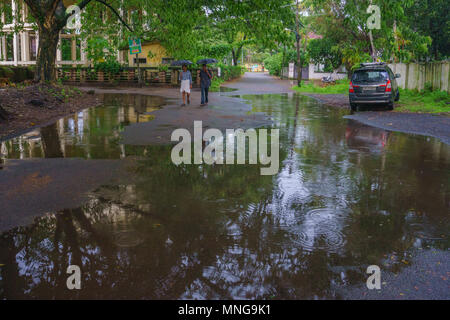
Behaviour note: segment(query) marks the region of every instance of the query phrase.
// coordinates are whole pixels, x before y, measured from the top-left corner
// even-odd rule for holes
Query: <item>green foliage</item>
[[[0,77],[8,78],[12,78],[14,75],[14,71],[9,67],[4,66],[0,66]]]
[[[206,42],[208,43],[199,43],[198,45],[196,54],[200,57],[197,58],[203,57],[214,58],[218,60],[222,60],[230,53],[231,49],[231,45],[222,42],[218,43],[210,42]]]
[[[264,65],[266,69],[268,69],[270,74],[273,75],[279,76],[281,74],[283,59],[283,53],[279,52],[266,58],[264,61]]]
[[[430,38],[417,32],[415,27],[408,22],[408,15],[404,12],[412,6],[415,0],[380,0],[376,1],[366,0],[350,0],[343,2],[336,0],[305,0],[305,4],[313,14],[307,19],[313,30],[332,43],[332,47],[338,47],[342,56],[342,60],[349,71],[355,64],[364,61],[371,61],[371,54],[385,61],[397,61],[408,62],[412,60],[419,60],[427,55]],[[367,21],[370,15],[366,11],[371,3],[378,5],[381,11],[381,29],[368,30]],[[370,32],[372,33],[375,52],[371,52]]]
[[[450,13],[448,0],[414,0],[412,5],[405,10],[407,21],[411,28],[417,31],[422,35],[428,36],[430,41],[426,44],[431,45],[430,55],[436,60],[441,60],[450,57]],[[425,52],[421,51],[420,55],[425,56]],[[423,43],[420,45],[423,47]]]
[[[240,77],[245,71],[245,69],[241,66],[231,66],[220,63],[216,65],[221,68],[221,76],[220,78],[225,81],[226,81]]]
[[[274,49],[281,43],[287,42],[289,38],[289,33],[285,31],[285,25],[292,25],[293,17],[293,13],[288,5],[292,4],[290,0],[251,0],[243,2],[237,2],[233,0],[211,0],[204,3],[209,12],[206,24],[202,26],[199,33],[208,35],[220,41],[221,44],[220,51],[223,55],[224,49],[228,47],[228,53],[231,53],[234,65],[238,64],[244,46],[258,43],[265,47]]]
[[[107,60],[109,61],[98,62],[94,64],[94,67],[95,71],[101,71],[106,73],[115,74],[119,73],[121,71],[122,67],[119,62],[118,62],[114,60]]]
[[[342,64],[343,57],[342,56],[342,52],[339,47],[332,40],[328,38],[323,38],[321,39],[314,39],[309,41],[307,49],[308,56],[310,60],[316,64],[323,64],[325,67],[325,72],[332,72],[340,67]]]
[[[87,58],[95,64],[100,62],[116,60],[116,55],[117,49],[114,45],[114,42],[103,37],[98,36],[94,36],[87,39],[87,44],[86,48]]]
[[[160,72],[167,72],[169,69],[168,65],[162,64],[158,66],[160,67],[158,68]]]
[[[195,0],[129,0],[125,1],[117,0],[112,0],[107,2],[117,11],[121,10],[122,19],[127,21],[132,31],[125,27],[111,11],[100,3],[94,2],[87,6],[82,15],[82,36],[86,39],[100,38],[98,46],[102,46],[111,52],[117,52],[118,49],[127,50],[129,37],[137,37],[144,41],[151,41],[158,40],[165,47],[169,54],[175,57],[192,58],[192,51],[196,48],[195,44],[196,40],[193,35],[197,24],[203,24],[202,20],[206,18],[201,6],[202,2]],[[99,50],[95,56],[100,57]]]
[[[299,92],[308,93],[331,94],[347,94],[349,89],[349,84],[348,80],[337,80],[335,85],[319,86],[314,83],[315,82],[310,81],[305,83],[300,87],[296,86],[292,88]]]
[[[223,79],[216,77],[211,81],[210,92],[216,92],[220,91],[220,88],[221,84],[225,82]]]
[[[220,89],[221,84],[225,82],[233,79],[238,78],[245,72],[245,68],[244,68],[240,66],[231,66],[220,63],[216,65],[221,68],[221,75],[219,78],[216,73],[211,83],[210,91],[213,92],[218,92]]]
[[[27,67],[18,66],[12,67],[0,66],[0,77],[10,79],[11,82],[19,83],[24,81],[33,79],[34,75],[34,73],[33,68]]]

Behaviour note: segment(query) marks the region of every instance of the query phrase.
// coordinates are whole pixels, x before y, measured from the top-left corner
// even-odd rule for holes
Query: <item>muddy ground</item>
[[[59,86],[33,85],[22,88],[14,88],[0,89],[0,105],[4,111],[6,111],[7,121],[0,117],[0,141],[42,125],[53,122],[60,118],[74,113],[81,109],[102,104],[99,96],[92,95],[69,86]]]

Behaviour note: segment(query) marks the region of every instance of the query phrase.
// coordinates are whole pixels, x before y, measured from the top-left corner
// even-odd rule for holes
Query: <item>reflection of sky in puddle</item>
[[[90,280],[80,297],[129,298],[337,298],[334,287],[360,285],[368,264],[381,264],[388,260],[390,264],[386,269],[400,272],[406,265],[402,261],[414,254],[414,250],[449,249],[449,206],[448,202],[450,153],[448,147],[437,140],[383,131],[342,119],[342,111],[320,107],[314,100],[292,94],[288,95],[244,96],[253,106],[254,112],[267,112],[274,120],[274,127],[280,128],[280,172],[274,177],[260,176],[258,166],[174,166],[170,161],[170,146],[150,146],[129,172],[128,180],[121,185],[104,186],[89,193],[89,200],[79,208],[55,212],[40,220],[32,227],[13,230],[3,237],[0,250],[13,248],[20,278],[29,273],[40,282],[22,282],[24,296],[72,297],[66,290],[54,288],[56,270],[62,270],[67,260],[79,260]],[[56,130],[65,157],[88,156],[92,158],[118,158],[138,152],[118,143],[118,134],[123,127],[139,120],[134,108],[120,106],[109,106],[81,112],[73,117],[61,121],[51,130]],[[12,158],[42,156],[51,151],[51,145],[36,147],[42,139],[38,131],[2,144],[2,153]],[[144,115],[147,107],[138,106]],[[53,137],[52,132],[44,132],[46,137]],[[33,239],[30,244],[23,239]]]

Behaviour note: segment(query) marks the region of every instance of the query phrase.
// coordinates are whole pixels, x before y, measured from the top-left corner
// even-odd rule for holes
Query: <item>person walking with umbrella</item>
[[[201,94],[201,106],[207,105],[208,103],[208,98],[209,88],[211,85],[211,81],[213,77],[212,71],[211,71],[207,69],[207,65],[204,63],[200,72],[200,76]]]
[[[187,103],[190,104],[190,94],[192,87],[192,77],[191,72],[187,69],[187,65],[183,64],[182,68],[182,72],[180,74],[179,79],[181,83],[180,90],[182,94],[183,103],[182,106],[186,106],[186,94],[187,96]]]

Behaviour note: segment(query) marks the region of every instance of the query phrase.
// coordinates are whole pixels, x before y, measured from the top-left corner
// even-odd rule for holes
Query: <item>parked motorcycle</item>
[[[335,81],[332,76],[326,76],[328,77],[323,77],[322,80],[323,83],[330,84],[334,84],[336,83],[336,79]]]

